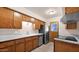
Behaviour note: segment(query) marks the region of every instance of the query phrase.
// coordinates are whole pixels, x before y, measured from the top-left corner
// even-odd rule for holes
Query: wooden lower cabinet
[[[15,40],[15,48],[16,52],[24,52],[25,50],[25,42],[24,38],[19,39]]]
[[[17,44],[15,50],[16,48],[16,52],[24,52],[25,50],[24,43],[19,43],[21,44]]]
[[[70,43],[62,41],[56,40],[54,42],[54,52],[79,52],[79,44]],[[62,40],[62,39],[61,38],[61,40]]]
[[[38,47],[38,37],[36,36],[32,36],[34,37],[29,37],[18,39],[11,41],[1,42],[0,45],[0,52],[26,52],[24,51],[29,52]]]
[[[25,46],[25,51],[29,52],[30,51],[31,51],[36,48],[38,47],[38,38],[36,37],[28,37],[30,38],[26,38],[25,41],[26,41]]]
[[[30,38],[26,38],[25,41],[26,41],[25,46],[25,51],[30,52],[33,48],[32,39]]]
[[[2,48],[1,47],[0,52],[15,52],[15,46],[9,46],[11,47]]]
[[[33,41],[33,48],[34,50],[37,46],[38,48],[38,38],[34,38]]]

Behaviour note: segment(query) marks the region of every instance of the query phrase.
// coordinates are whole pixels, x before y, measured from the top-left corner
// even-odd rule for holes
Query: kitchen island
[[[79,41],[76,42],[74,41],[65,40],[65,39],[54,38],[54,52],[79,52]]]

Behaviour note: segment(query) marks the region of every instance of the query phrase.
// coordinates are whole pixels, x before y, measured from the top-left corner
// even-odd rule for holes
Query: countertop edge
[[[5,38],[5,39],[2,39],[0,40],[0,44],[1,42],[5,42],[5,41],[11,41],[11,40],[21,39],[21,38],[28,38],[28,37],[32,37],[32,36],[39,36],[39,35],[44,35],[42,33],[38,33],[38,34],[22,35],[22,36],[21,35],[18,35],[18,37],[16,36],[16,37],[12,37],[12,38]],[[21,37],[20,36],[21,36]]]
[[[56,40],[69,43],[74,44],[75,44],[79,45],[79,42],[76,42],[67,40],[56,38],[53,39]]]

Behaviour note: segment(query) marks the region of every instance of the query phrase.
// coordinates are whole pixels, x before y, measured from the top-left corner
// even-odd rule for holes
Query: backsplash
[[[13,35],[18,34],[27,34],[30,33],[28,34],[34,33],[38,33],[38,30],[28,31],[27,31],[23,29],[0,29],[0,35],[8,35],[15,34]]]
[[[8,35],[15,34],[13,35],[18,34],[27,34],[38,33],[38,30],[34,29],[34,27],[32,23],[26,22],[27,23],[23,22],[22,23],[22,29],[0,29],[0,35]]]

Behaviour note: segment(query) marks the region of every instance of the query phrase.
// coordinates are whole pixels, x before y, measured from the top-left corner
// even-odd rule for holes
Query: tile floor
[[[53,42],[49,42],[51,43],[48,43],[37,48],[30,52],[53,52]]]

